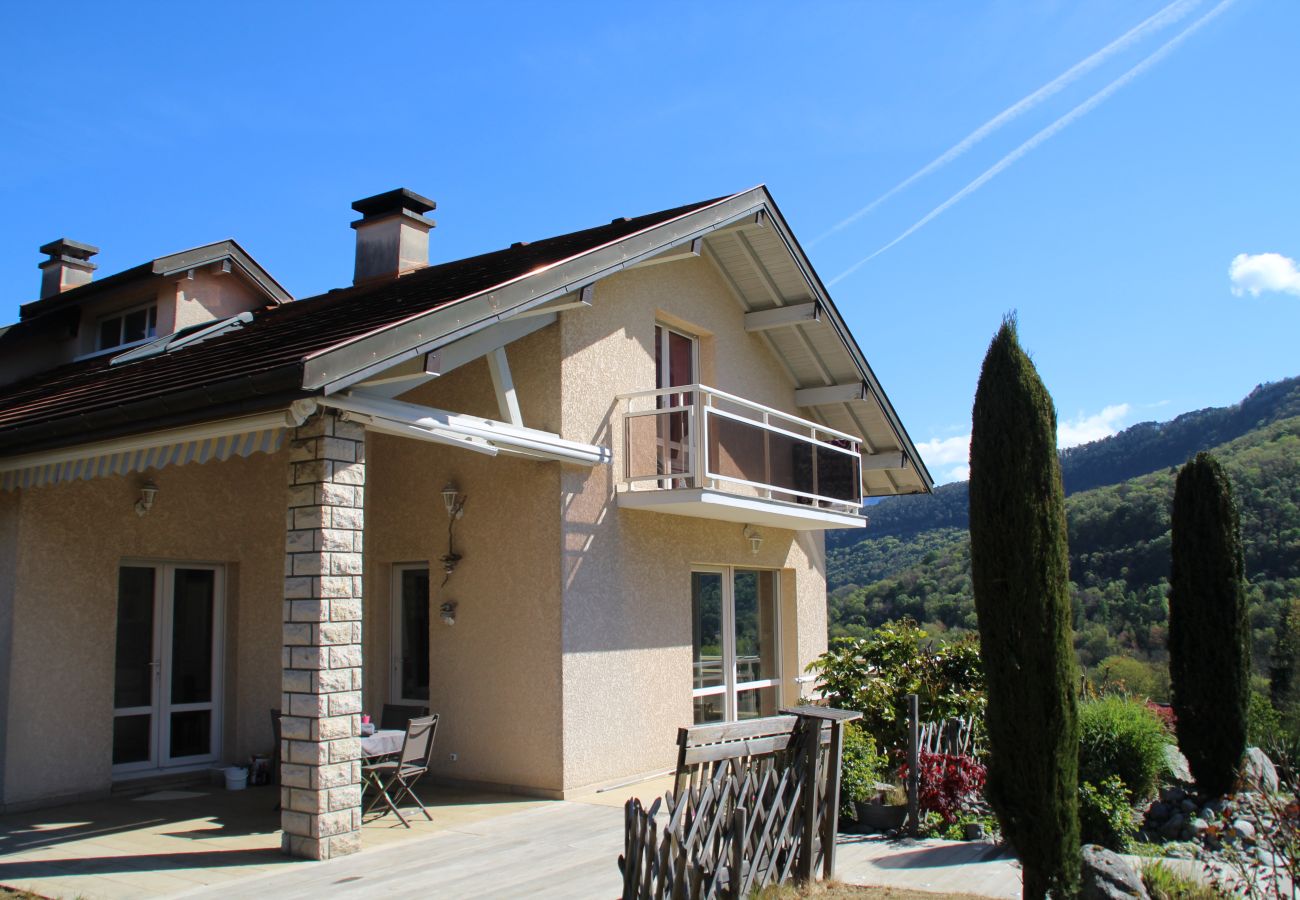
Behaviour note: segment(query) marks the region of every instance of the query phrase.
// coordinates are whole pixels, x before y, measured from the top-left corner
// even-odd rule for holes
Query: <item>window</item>
[[[780,704],[778,571],[702,566],[692,572],[693,675],[694,722],[699,723],[755,718],[775,714]]]
[[[391,659],[392,670],[390,692],[392,702],[427,704],[430,697],[430,583],[428,565],[396,565],[394,573],[392,604]]]
[[[98,347],[101,350],[134,343],[156,337],[157,333],[157,304],[149,304],[102,319],[99,326]]]

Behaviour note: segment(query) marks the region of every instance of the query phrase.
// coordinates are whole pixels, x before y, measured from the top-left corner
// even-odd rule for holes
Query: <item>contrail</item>
[[[831,279],[827,285],[836,284],[876,257],[895,246],[961,200],[981,187],[1018,160],[1098,106],[1116,92],[1163,59],[1187,38],[1229,7],[1236,0],[1221,0],[1221,2],[1155,51],[1104,88],[1034,135],[898,236]]]
[[[1159,30],[1181,19],[1203,0],[1175,0],[1101,49],[1090,55],[1032,93],[1026,96],[985,123],[942,154],[868,204],[842,220],[810,242],[809,247],[854,223],[883,203],[915,182],[953,161],[991,134],[1060,91],[1099,65],[1111,56],[1146,37],[1148,33]]]

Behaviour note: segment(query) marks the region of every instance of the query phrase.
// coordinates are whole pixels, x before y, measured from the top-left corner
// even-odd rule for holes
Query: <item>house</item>
[[[429,263],[432,201],[404,189],[357,201],[355,284],[296,301],[233,240],[184,251],[94,281],[93,246],[66,240],[44,246],[42,293],[0,337],[0,804],[6,811],[101,793],[159,775],[205,771],[271,748],[270,709],[283,709],[283,845],[290,854],[321,859],[355,850],[360,822],[358,714],[400,700],[440,712],[435,773],[440,779],[554,797],[671,766],[674,731],[685,723],[766,715],[800,697],[800,673],[826,645],[824,529],[863,527],[862,497],[928,491],[933,484],[888,399],[765,187],[450,262]]]

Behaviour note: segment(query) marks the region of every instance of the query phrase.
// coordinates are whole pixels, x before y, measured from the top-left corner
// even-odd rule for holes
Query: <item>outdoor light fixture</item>
[[[751,525],[746,525],[743,531],[743,535],[750,543],[752,555],[757,556],[759,552],[764,539],[761,533]]]
[[[440,617],[442,622],[449,627],[455,625],[455,616],[457,605],[456,601],[448,601],[440,605]]]
[[[158,486],[151,480],[147,480],[141,485],[139,496],[134,506],[135,511],[138,516],[143,517],[151,510],[159,490]]]
[[[465,499],[459,492],[457,486],[452,482],[448,482],[441,492],[445,508],[449,516],[457,519],[463,516],[463,510]]]

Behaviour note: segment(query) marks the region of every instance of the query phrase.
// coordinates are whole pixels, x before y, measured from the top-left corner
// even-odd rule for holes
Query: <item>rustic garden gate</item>
[[[820,868],[823,879],[833,875],[838,815],[840,764],[844,723],[860,717],[860,713],[806,705],[783,711],[782,716],[680,729],[677,773],[673,791],[666,796],[665,820],[660,828],[658,799],[647,809],[635,798],[625,805],[625,853],[618,861],[624,877],[623,898],[740,898],[760,887],[789,880],[811,881]]]

